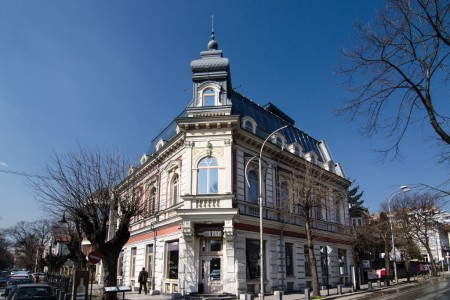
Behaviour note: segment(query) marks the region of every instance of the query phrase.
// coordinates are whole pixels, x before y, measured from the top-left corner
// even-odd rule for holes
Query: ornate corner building
[[[260,289],[260,265],[262,261],[264,274],[264,292],[270,293],[276,290],[298,291],[312,284],[306,244],[305,216],[300,209],[302,199],[296,199],[289,190],[302,184],[289,182],[293,175],[303,179],[305,166],[324,172],[327,181],[317,179],[315,185],[326,190],[310,213],[314,247],[320,284],[332,286],[349,281],[349,274],[352,261],[349,215],[345,194],[350,183],[346,178],[340,165],[334,162],[325,142],[317,140],[294,126],[295,121],[271,103],[261,106],[232,89],[229,59],[223,57],[213,34],[208,49],[200,53],[200,59],[192,61],[193,98],[181,114],[153,140],[147,153],[141,157],[140,165],[130,169],[129,175],[140,182],[134,194],[141,199],[145,213],[134,218],[131,227],[131,236],[120,257],[118,274],[122,283],[136,288],[138,273],[145,266],[149,273],[150,288],[166,293],[179,293],[186,295],[193,293],[258,293]],[[263,223],[263,260],[259,258],[260,246],[260,219]]]

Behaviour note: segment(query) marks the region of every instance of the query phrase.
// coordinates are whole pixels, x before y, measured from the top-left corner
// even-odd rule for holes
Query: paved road
[[[375,299],[380,300],[386,300],[390,299],[401,300],[446,300],[450,299],[450,280],[443,280],[441,281],[431,281],[427,284],[419,286],[409,290],[389,295],[378,297]]]

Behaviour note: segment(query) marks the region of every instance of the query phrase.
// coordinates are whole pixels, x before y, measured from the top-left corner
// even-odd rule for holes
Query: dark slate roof
[[[146,153],[147,155],[151,155],[156,152],[156,146],[161,139],[165,142],[169,141],[172,138],[176,135],[176,128],[177,126],[176,119],[175,119],[164,129],[152,140],[150,145]],[[183,117],[187,117],[187,113],[186,109],[184,109],[181,114],[179,114],[177,118]]]
[[[248,116],[254,119],[257,124],[256,134],[262,138],[267,138],[269,134],[281,127],[288,125],[292,125],[278,132],[285,137],[287,144],[291,144],[296,142],[302,146],[304,154],[310,151],[315,152],[318,156],[318,160],[323,162],[324,160],[318,146],[318,141],[302,131],[295,127],[293,125],[293,120],[277,108],[271,111],[257,104],[251,100],[240,94],[235,91],[233,91],[231,95],[232,107],[232,115],[239,115],[242,117]],[[266,107],[275,107],[271,104]]]
[[[287,145],[296,142],[302,146],[304,154],[310,151],[315,152],[318,156],[318,160],[323,162],[324,160],[318,146],[318,141],[297,128],[293,126],[293,120],[272,104],[262,107],[234,90],[231,94],[232,110],[232,115],[239,115],[241,118],[247,116],[252,118],[257,124],[257,129],[256,134],[264,139],[267,138],[270,133],[285,125],[290,125],[290,126],[278,132],[285,137]],[[166,142],[168,141],[176,135],[176,122],[174,119],[169,125],[152,140],[150,145],[146,154],[150,155],[156,152],[156,145],[161,139]],[[186,109],[177,117],[187,117]],[[270,110],[266,108],[271,108]]]

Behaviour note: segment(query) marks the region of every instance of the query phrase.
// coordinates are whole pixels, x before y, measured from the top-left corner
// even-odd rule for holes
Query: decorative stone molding
[[[233,241],[234,237],[234,231],[233,220],[225,220],[224,224],[224,228],[223,232],[225,240],[229,242]]]
[[[183,222],[182,233],[185,240],[190,241],[193,239],[194,235],[194,229],[192,226],[192,222],[188,220],[184,221]]]

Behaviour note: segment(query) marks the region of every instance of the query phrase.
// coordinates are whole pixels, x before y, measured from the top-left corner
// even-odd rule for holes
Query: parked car
[[[0,288],[5,288],[5,285],[6,287],[8,281],[11,276],[12,275],[6,275],[0,278]]]
[[[35,283],[44,282],[45,280],[46,274],[44,273],[33,273],[32,276]]]
[[[27,300],[31,299],[42,300],[57,300],[56,296],[53,292],[53,290],[51,286],[47,284],[18,284],[8,296],[6,300]]]
[[[6,297],[7,297],[9,293],[16,285],[28,283],[34,283],[32,278],[17,278],[11,277],[9,280],[7,285],[6,285],[4,294],[1,294]]]

